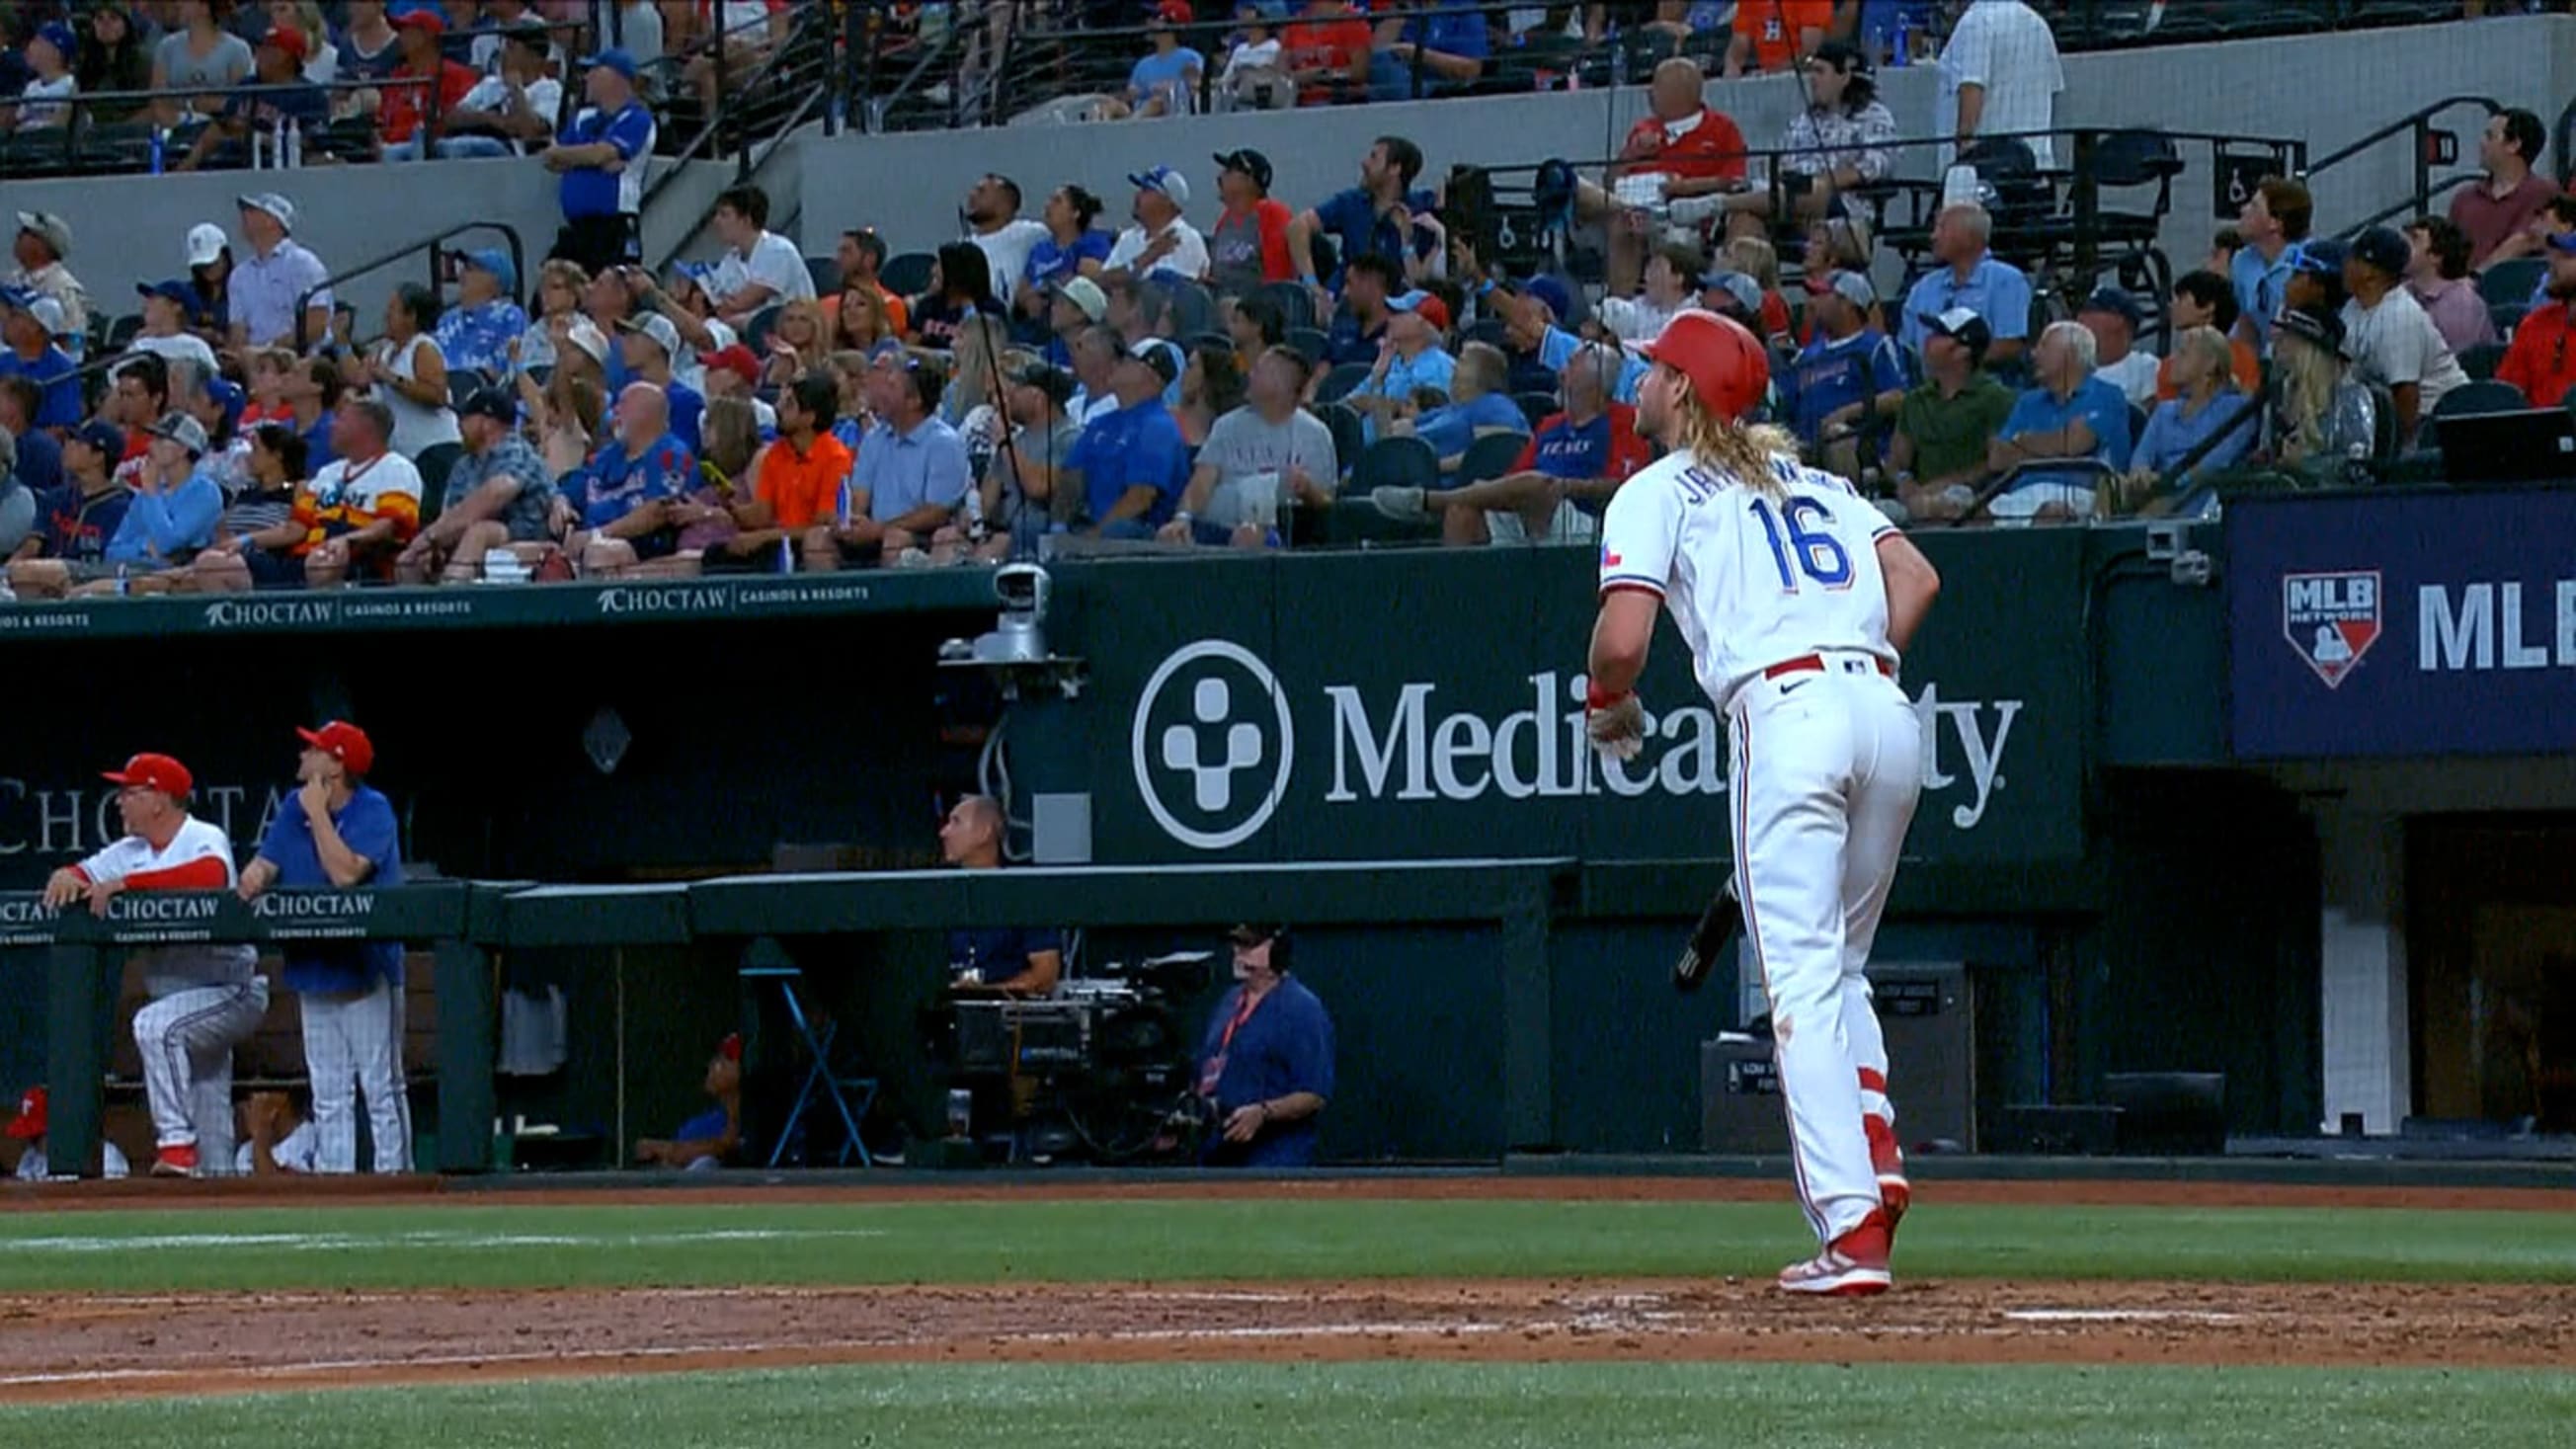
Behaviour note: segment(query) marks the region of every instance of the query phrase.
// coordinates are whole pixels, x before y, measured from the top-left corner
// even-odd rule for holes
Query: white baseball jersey
[[[318,1137],[310,1120],[302,1122],[282,1140],[272,1146],[271,1154],[280,1171],[296,1175],[312,1175],[319,1172]],[[252,1175],[255,1171],[255,1148],[247,1141],[237,1147],[235,1158],[235,1172],[240,1175]]]
[[[1887,639],[1887,598],[1876,543],[1896,527],[1838,477],[1779,458],[1772,465],[1786,492],[1776,497],[1745,487],[1730,474],[1676,453],[1635,474],[1612,498],[1603,520],[1600,589],[1641,589],[1664,600],[1694,658],[1696,678],[1722,711],[1737,691],[1772,665],[1822,651],[1865,651],[1895,667],[1898,655]]]
[[[223,891],[236,883],[232,846],[222,830],[211,822],[190,817],[165,845],[157,849],[140,836],[124,836],[74,867],[76,874],[91,882],[121,882],[127,891]],[[141,952],[147,991],[156,999],[190,987],[247,981],[254,974],[256,949],[248,944],[209,944],[166,945]]]

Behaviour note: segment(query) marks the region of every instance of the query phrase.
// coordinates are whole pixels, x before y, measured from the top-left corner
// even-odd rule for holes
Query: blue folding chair
[[[831,1049],[837,1037],[839,1023],[826,1020],[818,1030],[804,1009],[798,987],[804,972],[773,943],[757,942],[748,951],[738,976],[745,981],[776,981],[795,1032],[809,1054],[811,1063],[773,1146],[767,1166],[779,1168],[806,1115],[819,1099],[828,1102],[844,1124],[845,1138],[836,1163],[846,1167],[854,1154],[862,1166],[873,1166],[873,1160],[863,1140],[859,1125],[871,1108],[881,1084],[873,1075],[843,1075],[832,1066]]]

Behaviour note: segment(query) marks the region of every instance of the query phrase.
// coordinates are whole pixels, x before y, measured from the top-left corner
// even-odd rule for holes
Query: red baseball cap
[[[265,46],[274,47],[300,63],[308,59],[310,44],[303,32],[291,26],[272,25],[259,43]]]
[[[363,776],[370,772],[373,760],[373,747],[370,739],[361,729],[347,722],[334,719],[317,730],[298,729],[297,733],[306,744],[337,759],[353,774]]]
[[[746,345],[735,343],[718,350],[699,354],[699,360],[707,369],[729,371],[741,377],[747,383],[758,385],[762,369],[759,361]]]
[[[1767,354],[1761,342],[1739,323],[1710,313],[1684,312],[1674,317],[1657,338],[1639,349],[1648,361],[1670,366],[1687,378],[1701,404],[1723,421],[1735,422],[1761,403],[1771,380]]]
[[[24,1141],[32,1141],[47,1135],[49,1096],[45,1086],[35,1086],[27,1089],[23,1095],[16,1115],[3,1130],[9,1138]]]
[[[433,7],[423,7],[392,17],[391,23],[396,28],[423,28],[436,35],[443,35],[447,27],[444,17]]]
[[[186,767],[173,757],[155,753],[142,753],[132,756],[121,771],[104,772],[103,778],[118,785],[153,789],[177,799],[187,796],[193,790],[193,777]]]

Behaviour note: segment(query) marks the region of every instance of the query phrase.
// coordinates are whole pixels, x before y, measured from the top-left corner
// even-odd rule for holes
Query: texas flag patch
[[[1602,551],[1601,565],[1604,569],[1615,568],[1623,562],[1621,556],[1607,547]]]

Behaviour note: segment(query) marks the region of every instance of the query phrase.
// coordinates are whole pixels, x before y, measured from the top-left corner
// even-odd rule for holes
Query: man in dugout
[[[1285,926],[1245,924],[1229,933],[1235,981],[1212,1014],[1200,1056],[1199,1095],[1209,1104],[1211,1127],[1201,1155],[1206,1165],[1272,1168],[1311,1166],[1315,1159],[1318,1119],[1332,1094],[1335,1052],[1332,1023],[1318,997],[1290,975],[1292,941]]]

